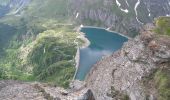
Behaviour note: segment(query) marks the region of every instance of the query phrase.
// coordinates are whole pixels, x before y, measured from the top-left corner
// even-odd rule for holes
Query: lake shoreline
[[[80,58],[80,49],[81,48],[77,47],[77,51],[75,57],[75,67],[76,69],[73,77],[73,81],[74,81],[78,70]]]
[[[84,28],[91,28],[102,29],[108,32],[109,32],[120,35],[128,39],[128,40],[131,39],[133,39],[129,37],[120,33],[113,31],[109,30],[105,28],[92,26],[85,26],[81,25],[78,27],[76,27],[76,32],[78,32],[79,36],[76,38],[82,39],[85,43],[81,46],[77,45],[77,52],[75,58],[76,65],[75,66],[76,70],[73,78],[73,81],[77,80],[75,79],[79,68],[80,62],[80,49],[82,49],[88,47],[90,45],[90,41],[85,37],[85,33],[81,32],[81,29]]]
[[[113,33],[120,35],[129,39],[133,39],[130,37],[125,35],[118,32],[107,29],[102,27],[90,26],[83,26],[81,27],[80,25],[80,31],[82,27],[83,28],[91,28],[102,29],[107,31]]]
[[[75,78],[79,68],[80,58],[80,49],[82,49],[88,47],[90,45],[90,41],[85,37],[85,33],[81,32],[81,28],[83,27],[80,26],[76,28],[76,31],[79,35],[76,37],[84,41],[84,44],[80,46],[77,44],[77,50],[74,60],[75,58],[75,64],[76,62],[75,67],[76,68],[75,73],[73,79],[73,81],[77,80]]]
[[[85,81],[81,81],[76,79],[76,75],[77,75],[80,63],[80,49],[82,49],[88,47],[90,45],[90,41],[85,37],[85,33],[81,32],[81,28],[83,27],[80,26],[75,28],[76,31],[79,35],[76,37],[78,38],[84,41],[84,42],[81,46],[77,44],[79,43],[76,43],[77,47],[77,51],[74,59],[75,61],[75,67],[76,69],[74,74],[73,79],[70,84],[70,87],[74,89],[74,88],[78,86],[77,84],[80,84],[78,85],[82,84],[82,86],[86,86],[80,82],[84,82]]]

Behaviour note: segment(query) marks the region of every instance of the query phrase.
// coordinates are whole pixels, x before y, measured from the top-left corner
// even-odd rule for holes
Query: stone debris
[[[89,89],[84,87],[80,89],[75,91],[74,89],[66,89],[59,87],[50,86],[50,85],[44,83],[32,82],[22,82],[9,80],[7,81],[0,81],[0,100],[94,100],[93,94],[92,93]]]

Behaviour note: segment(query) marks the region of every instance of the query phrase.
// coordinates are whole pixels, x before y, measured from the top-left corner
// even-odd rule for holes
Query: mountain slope
[[[157,0],[92,0],[94,1],[86,0],[70,0],[72,8],[72,11],[75,17],[75,21],[76,19],[79,24],[89,25],[98,26],[109,28],[112,30],[125,34],[129,36],[135,36],[135,34],[137,34],[142,25],[153,21],[154,18],[161,16],[165,16],[170,14],[170,1],[168,0],[161,0],[163,1]]]
[[[29,0],[10,0],[12,1],[6,0],[10,3],[2,3],[2,5],[6,4],[7,5],[2,7],[8,7],[4,10],[11,13],[8,14],[17,14],[14,12],[20,12],[21,16],[23,12],[25,16],[33,17],[34,18],[41,18],[42,21],[45,18],[49,18],[54,19],[58,21],[58,23],[63,23],[80,25],[81,24],[93,26],[98,26],[108,28],[110,29],[132,37],[136,35],[139,31],[142,25],[153,21],[153,19],[158,17],[161,16],[166,16],[170,15],[170,1],[168,0],[162,0],[164,1],[156,0],[104,0],[92,0],[94,1],[86,0],[50,0],[42,2],[39,0],[33,0],[29,2]],[[24,8],[26,9],[21,9]]]
[[[1,44],[0,51],[0,79],[8,79],[30,81],[37,81],[46,82],[67,88],[69,85],[69,83],[72,79],[74,74],[75,68],[74,69],[75,63],[74,58],[76,54],[77,45],[81,44],[81,39],[77,39],[78,33],[74,30],[72,30],[76,27],[69,23],[69,19],[67,19],[68,15],[68,11],[64,8],[67,4],[66,0],[58,0],[56,3],[56,0],[47,0],[45,4],[40,0],[34,0],[30,1],[28,5],[23,7],[28,0],[12,0],[8,2],[7,1],[6,6],[11,5],[11,9],[4,17],[0,18],[0,30],[1,28],[0,37]],[[14,14],[10,14],[15,10],[22,8],[24,8],[18,11],[21,13]],[[55,9],[57,5],[58,9]]]
[[[0,81],[0,98],[5,99],[12,98],[13,100],[24,99],[33,99],[37,98],[41,99],[60,99],[69,100],[71,99],[76,100],[85,99],[94,100],[94,98],[97,100],[130,100],[145,100],[147,99],[152,100],[156,99],[161,100],[169,100],[170,92],[169,93],[170,87],[169,88],[170,78],[170,67],[169,69],[170,61],[170,37],[160,32],[166,32],[169,27],[167,23],[164,27],[166,29],[159,31],[156,35],[155,30],[160,28],[159,24],[155,24],[159,26],[151,26],[154,24],[147,24],[141,32],[142,34],[124,44],[123,48],[115,53],[109,57],[105,57],[94,66],[88,75],[86,79],[86,84],[82,87],[78,85],[77,87],[70,89],[66,90],[55,85],[67,87],[68,80],[67,78],[71,77],[68,72],[68,70],[62,67],[73,68],[66,65],[71,61],[50,63],[50,66],[43,66],[47,64],[46,61],[53,62],[53,58],[50,53],[55,56],[53,50],[57,50],[58,55],[54,58],[59,58],[63,55],[59,53],[68,54],[62,52],[66,51],[61,49],[65,47],[60,44],[62,43],[68,43],[61,39],[62,35],[60,32],[54,32],[60,29],[52,30],[48,30],[43,32],[39,34],[34,45],[32,45],[34,49],[26,44],[24,47],[23,51],[30,51],[26,49],[28,46],[31,51],[27,53],[34,59],[28,60],[34,65],[38,65],[33,67],[40,69],[38,72],[42,73],[33,77],[37,77],[47,79],[42,81],[48,82],[52,80],[58,84],[52,85],[47,84],[27,82],[11,81]],[[159,21],[169,20],[169,17],[159,17],[156,22]],[[72,33],[64,33],[66,37]],[[69,28],[64,27],[62,31]],[[47,39],[50,39],[50,41],[43,41]],[[24,60],[24,55],[26,52],[22,54]],[[63,82],[63,78],[67,80]],[[79,90],[75,90],[78,86]],[[54,43],[53,39],[57,40]],[[54,71],[58,73],[53,74]],[[67,55],[66,58],[71,56]],[[10,67],[14,69],[16,67]],[[0,75],[4,75],[2,72]],[[75,37],[71,38],[74,40]],[[25,68],[30,68],[29,66]],[[53,78],[47,76],[49,75]],[[49,61],[48,56],[50,59]],[[67,70],[67,72],[64,71]]]
[[[78,38],[79,34],[73,29],[81,24],[105,27],[110,29],[132,37],[137,35],[143,23],[151,22],[156,17],[169,14],[169,0],[110,0],[47,0],[42,2],[42,0],[17,0],[1,0],[0,9],[0,79],[2,80],[13,79],[11,80],[34,81],[45,82],[57,86],[68,88],[74,74],[75,68],[75,63],[74,58],[76,54],[77,45],[82,45],[82,40]],[[95,65],[87,78],[87,84],[85,88],[86,91],[89,87],[97,100],[108,100],[113,98],[118,99],[129,99],[136,100],[134,99],[144,100],[149,98],[153,99],[155,98],[169,100],[169,73],[170,45],[169,37],[164,35],[169,35],[169,17],[162,18],[162,17],[155,22],[157,26],[153,31],[149,29],[153,26],[146,25],[145,29],[140,36],[138,36],[133,40],[129,40],[121,50],[109,57],[103,59]],[[0,81],[0,93],[4,98],[8,98],[8,90],[15,91],[10,94],[10,96],[15,98],[20,97],[20,93],[25,97],[25,92],[31,94],[31,99],[33,94],[29,92],[32,91],[36,94],[36,97],[40,97],[42,99],[51,99],[51,95],[57,98],[56,94],[68,99],[70,96],[77,96],[80,92],[78,91],[69,93],[60,91],[61,88],[50,87],[46,86],[37,90],[35,85],[31,83],[9,82]],[[44,91],[51,92],[43,97]],[[84,93],[84,87],[80,90]]]
[[[169,100],[170,98],[169,90],[170,90],[169,84],[170,82],[170,37],[161,33],[157,34],[156,35],[152,28],[156,29],[151,25],[153,24],[149,24],[145,26],[143,31],[141,31],[141,35],[140,35],[124,44],[124,45],[121,50],[115,53],[111,56],[110,57],[106,57],[100,61],[96,64],[94,66],[87,77],[86,82],[87,80],[87,85],[92,91],[94,93],[95,99],[100,100],[112,100],[113,98],[117,100],[117,99],[126,100],[130,99],[133,100],[152,100],[156,99],[161,100]],[[157,20],[158,21],[165,19],[163,20],[169,20],[169,17],[164,17]],[[168,26],[164,25],[169,28],[170,26]]]

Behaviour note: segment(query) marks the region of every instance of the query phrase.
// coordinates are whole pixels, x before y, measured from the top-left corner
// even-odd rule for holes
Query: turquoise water
[[[92,66],[104,56],[110,55],[115,51],[121,48],[124,42],[126,42],[128,40],[127,38],[115,33],[104,30],[106,29],[92,28],[83,28],[82,27],[81,32],[85,33],[86,38],[88,38],[88,40],[92,43],[86,48],[80,49],[80,62],[78,71],[76,75],[76,79],[80,80],[84,80],[85,78],[85,77],[90,70]]]

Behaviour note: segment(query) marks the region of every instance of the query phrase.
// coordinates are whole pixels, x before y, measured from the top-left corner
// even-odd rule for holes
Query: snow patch
[[[122,9],[121,7],[121,11],[123,11],[123,12],[127,13],[130,12],[126,9]]]
[[[151,16],[150,12],[148,16],[150,17]]]
[[[148,16],[150,17],[151,15],[150,10],[147,6],[148,13],[149,12]]]
[[[138,0],[136,4],[135,3],[135,8],[134,8],[136,15],[136,20],[141,24],[143,24],[138,18],[137,6],[138,7],[140,3],[140,0]]]
[[[120,7],[121,5],[119,1],[117,0],[116,0],[116,4]]]
[[[123,9],[119,6],[121,6],[121,3],[117,0],[116,1],[116,3],[120,10],[126,13],[130,12],[127,10],[129,9]],[[126,1],[128,6],[130,5],[128,3],[127,0]]]
[[[125,0],[127,5],[128,5],[129,8],[129,4],[127,0]]]
[[[82,24],[80,26],[81,28],[84,27]]]
[[[76,20],[79,16],[79,13],[76,14]]]

